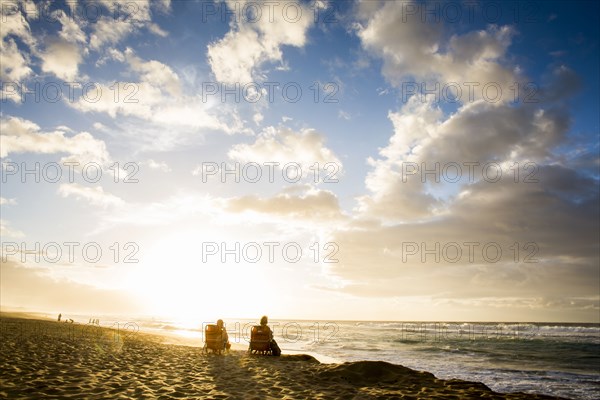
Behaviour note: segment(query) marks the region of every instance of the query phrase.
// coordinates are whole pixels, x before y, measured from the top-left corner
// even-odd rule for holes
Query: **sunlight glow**
[[[137,267],[130,277],[129,286],[133,293],[140,298],[153,314],[164,316],[177,321],[179,326],[193,328],[203,321],[228,316],[254,315],[268,301],[261,293],[267,282],[264,272],[259,264],[237,263],[232,260],[229,264],[213,263],[202,263],[201,245],[204,232],[198,231],[188,231],[171,234],[158,241],[152,249],[145,254]]]

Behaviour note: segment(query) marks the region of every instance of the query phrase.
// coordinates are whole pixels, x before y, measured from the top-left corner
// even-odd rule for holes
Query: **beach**
[[[284,355],[280,357],[256,356],[241,350],[234,350],[224,355],[203,354],[200,342],[195,346],[173,344],[165,337],[138,332],[128,326],[108,327],[22,318],[2,317],[0,323],[2,338],[0,346],[0,398],[108,398],[115,399],[138,398],[228,398],[343,399],[396,398],[419,399],[441,398],[454,399],[558,399],[550,396],[519,393],[502,394],[493,391],[483,384],[454,379],[446,380],[438,379],[432,374],[381,361],[360,361],[335,364],[323,364],[310,355]]]

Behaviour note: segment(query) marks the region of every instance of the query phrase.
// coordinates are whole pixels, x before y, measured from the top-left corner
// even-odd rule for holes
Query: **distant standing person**
[[[60,322],[62,317],[62,313],[59,313],[58,318],[58,320],[56,321]]]

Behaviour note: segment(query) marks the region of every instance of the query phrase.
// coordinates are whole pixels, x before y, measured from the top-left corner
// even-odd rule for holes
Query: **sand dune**
[[[454,399],[553,399],[547,396],[524,394],[502,394],[493,392],[483,384],[458,380],[439,380],[431,374],[384,362],[367,361],[339,364],[322,364],[309,355],[286,355],[279,357],[252,356],[243,351],[233,351],[223,356],[204,355],[200,347],[166,344],[161,337],[127,331],[73,324],[10,318],[2,318],[0,322],[0,398],[104,398],[108,399],[151,398],[180,399],[184,398],[295,399],[361,399],[384,398],[427,399],[435,398]]]

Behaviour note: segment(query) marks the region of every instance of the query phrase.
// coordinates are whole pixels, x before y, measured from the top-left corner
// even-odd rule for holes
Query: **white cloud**
[[[165,13],[167,13],[171,11],[171,0],[159,0],[152,3],[155,8],[159,11]]]
[[[105,192],[101,186],[88,187],[75,183],[65,183],[60,185],[58,191],[61,196],[66,198],[67,197],[72,196],[78,199],[84,200],[93,205],[105,208],[110,207],[116,207],[124,205],[125,203],[122,199],[114,195]]]
[[[282,127],[266,127],[253,144],[235,144],[228,153],[229,158],[237,161],[262,163],[269,162],[278,162],[280,168],[293,161],[300,164],[304,173],[309,173],[309,167],[316,163],[320,163],[320,169],[327,163],[336,163],[340,173],[343,165],[338,157],[330,149],[325,146],[325,140],[324,136],[312,129],[305,129],[299,132],[295,132],[288,128]]]
[[[88,112],[103,112],[116,119],[117,115],[128,116],[135,116],[146,119],[150,119],[153,114],[152,107],[157,105],[161,100],[162,95],[160,89],[146,82],[119,82],[116,84],[106,84],[96,83],[95,90],[90,89],[88,92],[88,97],[80,97],[77,101],[67,103],[72,107],[81,111]]]
[[[171,226],[182,221],[189,221],[194,218],[200,218],[199,221],[217,220],[221,223],[224,222],[223,203],[222,199],[214,199],[205,194],[198,195],[182,192],[170,196],[164,200],[141,203],[128,203],[124,206],[112,208],[103,215],[100,224],[95,231],[98,232],[113,228],[117,226]]]
[[[358,25],[357,32],[364,48],[383,59],[383,74],[393,85],[398,86],[411,77],[419,81],[437,80],[440,84],[457,83],[462,86],[465,82],[474,82],[480,84],[474,91],[474,99],[482,98],[482,87],[489,83],[499,84],[505,94],[500,99],[505,102],[511,99],[509,95],[511,85],[522,80],[516,69],[503,65],[502,61],[515,33],[514,29],[508,26],[499,27],[492,25],[484,30],[473,31],[447,38],[441,24],[423,22],[419,16],[407,16],[405,12],[406,2],[382,1],[384,2],[362,2],[360,12],[364,22]],[[464,103],[469,97],[466,93],[458,99]],[[465,86],[464,91],[470,90]]]
[[[162,161],[163,162],[158,162],[152,159],[148,159],[146,163],[147,166],[152,169],[157,170],[164,172],[171,172],[171,169],[166,162]]]
[[[110,84],[98,83],[95,90],[90,89],[88,98],[80,97],[77,101],[68,103],[71,107],[84,112],[98,112],[105,113],[115,119],[120,116],[135,117],[141,119],[144,126],[145,136],[151,135],[153,128],[160,137],[152,137],[157,146],[167,148],[155,140],[172,142],[187,135],[189,130],[205,129],[218,130],[228,133],[244,132],[248,129],[235,113],[231,113],[230,107],[224,106],[216,108],[214,102],[206,102],[197,92],[190,96],[183,94],[181,81],[178,75],[167,65],[155,60],[146,61],[136,55],[133,50],[128,48],[123,52],[113,49],[108,50],[111,58],[128,64],[129,68],[139,77],[139,82],[119,82],[117,86]],[[222,115],[227,115],[227,123],[221,121]]]
[[[25,237],[24,233],[18,230],[14,230],[7,221],[3,220],[0,219],[0,236],[3,238],[21,238]]]
[[[73,103],[73,107],[85,112],[101,112],[106,113],[114,119],[115,126],[108,131],[113,135],[116,130],[120,136],[121,143],[133,146],[137,152],[152,151],[168,151],[202,141],[205,134],[214,131],[229,134],[248,134],[252,133],[244,122],[233,112],[227,107],[213,108],[202,100],[201,96],[190,97],[183,95],[173,99],[169,97],[162,96],[160,90],[144,83],[136,84],[129,83],[128,89],[120,92],[129,94],[136,93],[132,98],[137,99],[139,103],[116,103],[110,100],[115,92],[102,84],[102,92],[109,95],[94,103],[81,101]],[[148,93],[157,93],[153,97]]]
[[[339,110],[338,113],[338,118],[344,119],[345,120],[349,120],[351,119],[351,115],[347,112],[342,110]]]
[[[252,29],[247,28],[241,31],[231,31],[227,33],[225,37],[215,44],[209,45],[208,50],[209,62],[217,80],[229,84],[233,84],[237,83],[244,84],[253,81],[253,76],[258,73],[254,70],[256,66],[267,60],[278,60],[282,57],[278,49],[270,50],[276,52],[276,54],[269,54],[259,39],[259,34]]]
[[[0,76],[3,80],[11,82],[19,82],[25,78],[32,74],[32,70],[29,66],[29,58],[27,54],[20,51],[17,45],[13,39],[9,38],[8,40],[2,40],[0,43],[0,51],[2,55],[2,65],[0,69]]]
[[[151,20],[151,7],[156,6],[161,12],[167,12],[170,7],[170,1],[162,0],[153,2],[150,0],[138,0],[133,3],[127,0],[95,0],[97,1],[108,9],[114,12],[114,16],[125,21],[136,23],[143,22]]]
[[[430,97],[424,102],[417,96],[412,96],[399,112],[391,112],[387,115],[393,123],[394,131],[388,145],[379,150],[381,158],[368,160],[373,169],[367,176],[366,184],[371,194],[360,197],[358,210],[369,215],[396,220],[432,217],[445,211],[446,205],[431,192],[431,185],[425,184],[420,174],[407,180],[406,163],[413,163],[424,169],[423,165],[431,169],[438,165],[457,164],[464,168],[465,163],[476,163],[480,166],[473,177],[475,181],[481,179],[482,166],[492,162],[505,167],[505,174],[510,173],[507,166],[518,162],[522,165],[528,162],[543,164],[552,162],[552,149],[564,140],[569,124],[568,116],[559,109],[542,110],[531,107],[519,107],[491,104],[481,100],[464,105],[446,118]],[[464,180],[454,184],[455,187],[465,184]]]
[[[465,106],[441,124],[433,135],[423,140],[413,152],[414,156],[424,160],[436,160],[440,162],[461,161],[497,162],[514,161],[534,161],[540,163],[549,162],[553,157],[551,152],[565,137],[569,127],[569,116],[561,109],[551,109],[545,110],[528,107],[495,106],[483,101],[479,101]]]
[[[16,117],[8,117],[0,120],[0,140],[1,146],[0,157],[4,158],[13,153],[39,153],[43,154],[64,153],[68,154],[70,160],[76,160],[82,164],[89,162],[94,162],[104,165],[110,161],[110,157],[103,141],[95,139],[90,133],[82,132],[72,136],[67,136],[64,131],[58,130],[50,132],[42,132],[39,126],[30,121]]]
[[[264,120],[264,115],[261,113],[255,113],[253,117],[253,120],[257,126]]]
[[[156,60],[145,61],[135,55],[132,49],[128,48],[124,53],[125,59],[128,63],[131,69],[139,74],[142,81],[150,82],[163,89],[174,96],[181,94],[181,84],[178,75],[168,66]]]
[[[164,30],[158,25],[155,23],[149,23],[148,25],[148,29],[153,33],[158,36],[162,37],[166,37],[168,36],[168,32]]]
[[[425,217],[431,217],[440,212],[442,204],[437,198],[426,191],[426,186],[417,178],[404,181],[403,176],[397,163],[390,160],[369,160],[374,169],[366,177],[366,185],[372,194],[360,196],[358,200],[359,204],[357,211],[364,216],[377,217],[387,221],[402,221],[418,219]]]
[[[230,115],[230,121],[226,122],[221,120],[221,115],[217,111],[207,107],[200,97],[181,97],[178,102],[163,105],[157,109],[157,113],[152,118],[154,122],[167,126],[177,126],[195,128],[202,128],[222,131],[230,134],[241,132],[246,132],[243,122],[237,119],[236,115]]]
[[[8,199],[3,197],[0,197],[0,205],[16,205],[17,203],[15,199],[11,198]]]
[[[301,220],[304,225],[309,218],[320,221],[326,221],[326,224],[330,224],[333,220],[342,218],[338,200],[334,193],[328,191],[311,189],[299,195],[292,194],[284,192],[272,197],[263,198],[253,195],[228,199],[226,203],[226,210],[233,212],[244,212],[249,211],[272,216],[279,216],[291,219]]]
[[[39,10],[39,6],[37,6],[35,0],[19,0],[20,6],[22,7],[20,7],[24,12],[28,20],[34,20],[39,19],[40,15]]]
[[[39,55],[42,60],[42,71],[52,73],[64,81],[74,81],[78,76],[78,68],[83,59],[79,45],[62,40],[54,40],[49,43],[44,52]]]
[[[210,66],[217,80],[224,83],[231,84],[238,83],[243,84],[261,79],[264,73],[261,68],[264,64],[278,62],[283,64],[282,51],[282,46],[287,46],[303,47],[306,42],[307,29],[313,24],[312,12],[300,2],[285,1],[274,3],[273,19],[271,21],[266,12],[255,22],[245,17],[235,19],[238,21],[233,23],[230,31],[220,40],[209,45],[207,53]],[[228,0],[226,3],[230,9],[243,10],[249,0],[240,1]],[[283,18],[282,11],[286,6],[289,11],[289,18]],[[298,21],[293,13],[295,9],[298,13]]]
[[[113,45],[119,42],[134,30],[134,26],[131,21],[127,21],[108,17],[100,17],[98,21],[94,25],[92,33],[90,35],[90,47],[94,50],[99,50],[107,44]]]
[[[7,83],[19,83],[33,73],[30,65],[31,61],[27,52],[23,49],[19,48],[14,38],[21,39],[29,48],[35,48],[36,41],[31,33],[29,25],[25,18],[18,9],[15,13],[10,6],[6,8],[2,6],[2,28],[0,31],[0,53],[2,56],[2,62],[0,66],[0,78]],[[2,97],[17,102],[22,101],[16,90],[8,90],[2,84]]]
[[[64,41],[75,43],[81,43],[85,44],[87,41],[86,35],[78,24],[76,18],[70,17],[64,12],[60,10],[54,13],[53,12],[53,17],[58,19],[62,26],[59,35]]]
[[[2,24],[2,29],[0,32],[0,36],[2,40],[11,35],[18,37],[24,41],[27,45],[31,47],[35,45],[36,41],[31,32],[30,27],[26,19],[23,15],[20,10],[13,10],[9,3],[8,7],[2,7]]]
[[[129,35],[146,27],[150,33],[163,37],[167,36],[167,32],[155,23],[151,21],[152,17],[152,12],[151,8],[163,13],[170,12],[171,1],[167,0],[152,2],[149,0],[140,0],[133,2],[125,0],[99,0],[108,10],[112,10],[113,16],[101,16],[93,26],[90,36],[90,46],[92,50],[99,51],[107,45],[114,45],[119,43]]]

